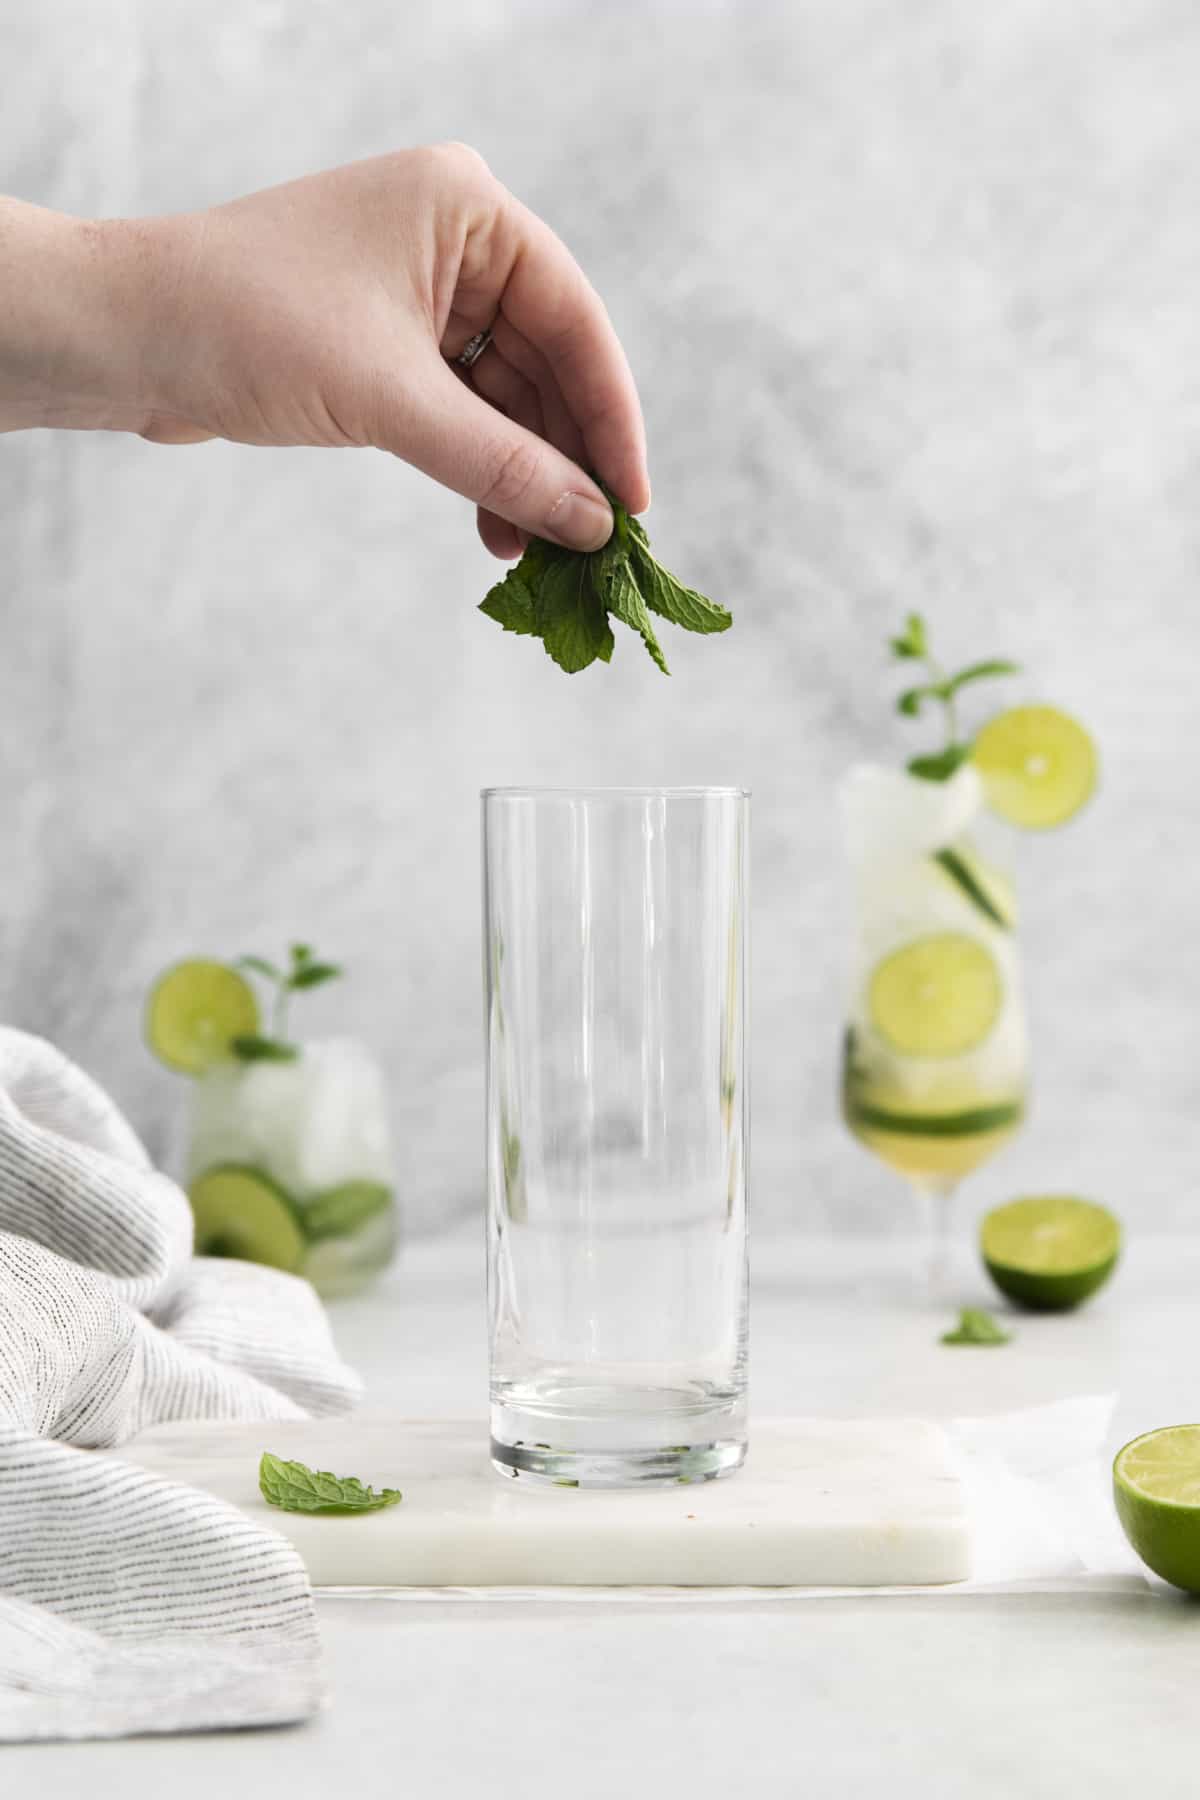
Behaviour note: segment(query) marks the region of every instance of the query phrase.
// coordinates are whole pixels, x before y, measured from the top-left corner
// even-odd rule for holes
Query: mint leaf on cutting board
[[[652,556],[644,527],[605,489],[613,509],[614,529],[607,543],[594,553],[576,552],[533,538],[521,559],[489,592],[479,608],[509,632],[540,637],[549,656],[570,674],[611,657],[615,646],[610,620],[616,619],[640,635],[649,655],[663,673],[670,673],[652,624],[651,613],[693,632],[706,634],[728,630],[732,615],[723,607],[682,584]]]
[[[259,1466],[259,1489],[267,1503],[287,1511],[308,1514],[341,1515],[376,1511],[401,1502],[401,1490],[387,1488],[377,1491],[353,1477],[339,1478],[328,1472],[314,1471],[301,1462],[284,1460],[264,1451]]]

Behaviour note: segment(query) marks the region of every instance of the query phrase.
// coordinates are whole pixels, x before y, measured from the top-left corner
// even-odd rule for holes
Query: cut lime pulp
[[[222,963],[205,959],[190,959],[168,969],[153,986],[147,1002],[145,1028],[150,1049],[167,1067],[195,1076],[231,1056],[234,1038],[256,1034],[259,1022],[258,1006],[252,988],[239,974]]]
[[[197,1255],[224,1256],[251,1261],[291,1272],[300,1269],[307,1245],[295,1212],[285,1193],[259,1170],[238,1164],[212,1167],[194,1179],[188,1191],[195,1222],[195,1251]]]
[[[1040,1311],[1068,1310],[1082,1303],[1108,1281],[1120,1253],[1121,1233],[1117,1219],[1104,1207],[1070,1195],[1021,1198],[991,1211],[982,1222],[980,1241],[985,1266],[998,1288],[1017,1303]]]
[[[893,952],[875,967],[868,985],[868,1009],[872,1024],[893,1049],[905,1055],[943,1058],[964,1054],[985,1041],[1000,1015],[1004,991],[999,969],[986,947],[965,933],[947,932],[920,938]]]
[[[1085,728],[1068,714],[1049,706],[1024,706],[1001,713],[982,728],[975,741],[971,758],[983,781],[990,807],[1007,821],[1024,829],[1050,829],[1066,823],[1083,807],[1095,789],[1099,762],[1094,742]]]
[[[1164,1580],[1189,1592],[1200,1593],[1200,1424],[1185,1424],[1152,1430],[1131,1441],[1118,1452],[1113,1464],[1113,1492],[1117,1513],[1130,1544],[1150,1569]]]

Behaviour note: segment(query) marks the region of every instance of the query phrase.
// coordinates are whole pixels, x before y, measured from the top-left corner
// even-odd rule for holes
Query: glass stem
[[[922,1202],[927,1250],[927,1280],[931,1298],[944,1298],[951,1272],[951,1207],[957,1184],[953,1181],[930,1178],[913,1184]]]

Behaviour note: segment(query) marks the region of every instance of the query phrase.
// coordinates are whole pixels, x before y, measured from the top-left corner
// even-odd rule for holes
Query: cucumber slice
[[[354,1232],[366,1221],[389,1207],[392,1200],[392,1190],[385,1184],[358,1179],[326,1191],[301,1207],[301,1218],[304,1232],[310,1242],[330,1237],[345,1236]]]
[[[954,847],[946,847],[934,853],[933,859],[964,895],[990,922],[1003,929],[1012,930],[1016,923],[1016,908],[1015,895],[1010,884],[964,844]]]
[[[195,1222],[195,1252],[199,1255],[230,1257],[255,1262],[290,1272],[299,1270],[307,1246],[294,1210],[283,1190],[254,1167],[223,1164],[204,1171],[190,1184],[189,1195]]]

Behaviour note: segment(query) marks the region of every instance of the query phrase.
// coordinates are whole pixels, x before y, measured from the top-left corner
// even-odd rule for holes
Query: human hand
[[[493,177],[476,153],[458,144],[398,152],[296,181],[204,212],[94,226],[114,303],[92,417],[83,422],[133,430],[158,443],[191,443],[212,437],[263,445],[378,446],[478,503],[480,535],[497,556],[517,556],[528,533],[589,550],[606,541],[612,512],[586,469],[592,469],[635,512],[649,505],[644,433],[634,381],[603,305],[560,240]],[[452,364],[475,333],[491,326],[494,339],[468,374]]]

